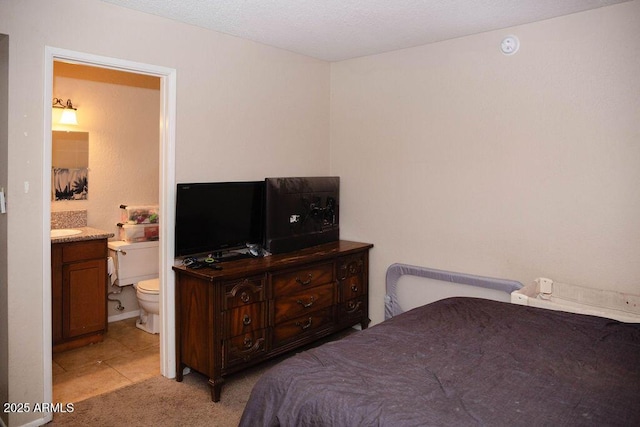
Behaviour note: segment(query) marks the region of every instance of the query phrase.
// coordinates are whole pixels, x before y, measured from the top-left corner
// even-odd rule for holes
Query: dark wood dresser
[[[219,401],[224,377],[268,359],[308,344],[340,330],[359,324],[365,329],[368,325],[368,255],[371,244],[346,241],[337,241],[297,251],[260,258],[251,258],[221,263],[222,270],[214,270],[206,267],[195,270],[180,266],[173,267],[176,275],[176,345],[177,381],[183,381],[183,368],[188,367],[209,377],[212,401]]]

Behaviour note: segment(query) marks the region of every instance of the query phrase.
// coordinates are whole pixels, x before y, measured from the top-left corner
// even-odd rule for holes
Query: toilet
[[[145,331],[153,334],[157,334],[160,332],[159,309],[159,281],[158,277],[153,279],[145,280],[139,282],[135,285],[137,298],[140,309],[140,316],[136,323],[137,327]]]
[[[140,309],[140,313],[136,325],[139,329],[152,334],[158,334],[160,330],[159,307],[159,241],[132,242],[120,241],[108,241],[109,256],[113,258],[117,278],[115,285],[122,286],[133,285],[136,290],[136,295]]]

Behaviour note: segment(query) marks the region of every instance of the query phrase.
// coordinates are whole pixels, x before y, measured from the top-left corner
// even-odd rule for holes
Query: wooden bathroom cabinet
[[[62,243],[52,243],[51,253],[52,281],[52,325],[53,353],[79,347],[91,343],[102,341],[103,336],[107,329],[107,239],[90,240]]]

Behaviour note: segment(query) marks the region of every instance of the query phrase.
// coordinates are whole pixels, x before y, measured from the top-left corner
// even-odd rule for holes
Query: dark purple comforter
[[[626,324],[602,318],[558,312],[474,298],[451,298],[411,310],[366,330],[287,359],[264,374],[254,388],[241,420],[241,426],[463,426],[469,425],[508,426],[549,425],[640,426],[640,324]]]

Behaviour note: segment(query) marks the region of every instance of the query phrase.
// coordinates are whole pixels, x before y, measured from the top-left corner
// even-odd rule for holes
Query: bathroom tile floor
[[[160,374],[159,341],[159,335],[152,335],[135,327],[137,317],[108,324],[108,330],[103,342],[90,345],[76,349],[54,354],[52,363],[53,377],[53,401],[57,403],[73,403],[135,383],[156,376]]]

